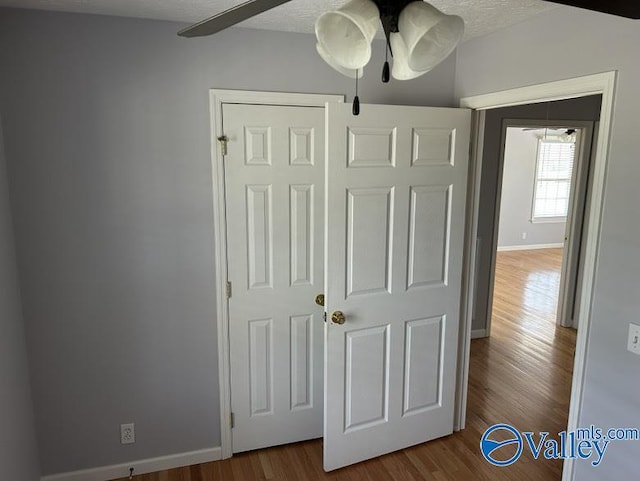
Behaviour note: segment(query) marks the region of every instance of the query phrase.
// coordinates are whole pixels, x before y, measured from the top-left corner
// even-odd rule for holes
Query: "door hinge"
[[[327,320],[327,312],[325,312],[327,311],[323,312],[323,319],[326,324]]]
[[[231,412],[230,417],[230,424],[231,428],[234,428],[235,426],[235,416],[233,412]]]
[[[220,136],[217,139],[220,145],[221,153],[222,157],[227,155],[227,151],[228,137],[224,134]]]
[[[232,283],[229,281],[227,281],[226,286],[226,293],[227,299],[230,299],[232,296]]]

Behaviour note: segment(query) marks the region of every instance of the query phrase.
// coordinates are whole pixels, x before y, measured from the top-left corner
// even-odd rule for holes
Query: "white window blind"
[[[539,146],[537,164],[532,219],[540,221],[567,217],[571,184],[575,153],[575,142],[568,142],[557,140],[544,140],[539,140]]]

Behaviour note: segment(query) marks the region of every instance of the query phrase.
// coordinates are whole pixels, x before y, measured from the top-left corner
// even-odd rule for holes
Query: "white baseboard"
[[[471,339],[476,339],[483,338],[487,337],[487,333],[486,329],[479,329],[477,330],[472,330],[471,333]]]
[[[134,475],[146,474],[159,471],[208,462],[221,460],[221,447],[213,448],[190,452],[177,454],[155,458],[132,461],[127,463],[71,472],[51,475],[41,477],[41,481],[106,481],[129,476],[129,468],[134,467]]]
[[[550,244],[542,244],[528,245],[506,246],[502,246],[497,248],[498,252],[507,251],[532,250],[552,248],[560,248],[564,247],[564,243],[552,243]]]

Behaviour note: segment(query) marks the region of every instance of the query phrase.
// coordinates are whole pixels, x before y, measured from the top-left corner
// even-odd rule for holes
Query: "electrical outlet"
[[[130,423],[126,424],[122,424],[120,427],[121,444],[131,444],[135,443],[135,428],[134,423]]]
[[[526,240],[527,238],[527,232],[522,232],[521,236],[522,240]]]
[[[634,324],[630,324],[629,331],[628,345],[627,350],[635,354],[640,355],[640,326]]]

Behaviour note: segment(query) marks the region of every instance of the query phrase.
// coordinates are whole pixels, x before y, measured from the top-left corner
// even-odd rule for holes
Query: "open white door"
[[[470,110],[376,105],[362,105],[360,117],[352,116],[349,105],[329,104],[327,110],[327,151],[325,287],[328,317],[325,333],[325,379],[324,468],[331,470],[452,433],[455,389],[470,122]]]
[[[567,211],[563,258],[557,308],[557,322],[560,326],[577,328],[579,313],[578,285],[581,275],[580,268],[583,244],[583,234],[587,197],[589,173],[592,155],[593,122],[575,122],[576,132],[576,145],[569,203]],[[569,126],[574,127],[573,123]]]

